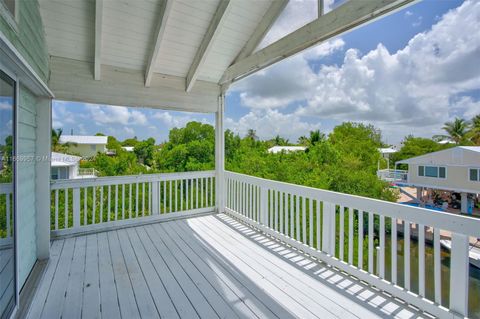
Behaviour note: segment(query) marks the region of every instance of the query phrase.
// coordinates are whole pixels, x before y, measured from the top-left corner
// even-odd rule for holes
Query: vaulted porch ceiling
[[[410,3],[415,0],[384,0],[350,1],[285,37],[254,53],[257,47],[287,4],[288,0],[205,0],[199,1],[179,0],[40,0],[40,6],[50,57],[51,75],[48,85],[59,99],[105,104],[149,107],[200,112],[216,112],[219,95],[233,82],[276,62]]]

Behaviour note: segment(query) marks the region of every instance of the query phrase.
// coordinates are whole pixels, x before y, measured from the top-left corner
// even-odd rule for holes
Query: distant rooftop
[[[51,166],[54,167],[63,167],[72,166],[78,163],[81,159],[81,157],[61,153],[53,152],[51,154]]]
[[[270,153],[274,153],[274,154],[282,152],[282,151],[287,152],[305,151],[306,149],[306,147],[302,146],[275,146],[268,149],[269,154]]]
[[[392,147],[387,147],[389,148],[379,148],[378,151],[382,154],[387,154],[396,153],[397,151],[396,149]]]
[[[60,143],[66,143],[87,144],[107,144],[108,138],[107,136],[98,136],[76,135],[62,135],[60,138]]]
[[[403,160],[397,162],[397,164],[427,164],[463,166],[477,166],[480,162],[480,146],[458,146],[443,150],[426,154],[419,156]],[[476,153],[471,155],[471,152]]]

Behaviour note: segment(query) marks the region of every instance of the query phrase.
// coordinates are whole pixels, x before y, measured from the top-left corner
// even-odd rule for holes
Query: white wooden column
[[[35,181],[36,215],[36,238],[37,258],[40,260],[49,259],[50,237],[50,159],[51,155],[50,151],[51,147],[51,99],[39,98],[37,103],[36,144],[35,152],[37,157],[35,164]]]
[[[468,213],[468,194],[466,192],[462,192],[461,195],[461,213],[465,213],[464,214]]]
[[[225,95],[223,92],[218,99],[218,108],[216,113],[215,138],[215,162],[216,180],[215,187],[216,195],[215,199],[216,213],[223,213],[225,206],[225,177],[224,173],[225,167],[225,154],[224,127],[224,121],[225,99]]]

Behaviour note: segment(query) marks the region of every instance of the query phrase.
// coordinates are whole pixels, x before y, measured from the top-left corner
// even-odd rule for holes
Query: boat
[[[477,268],[480,268],[480,248],[470,244],[469,253],[469,263]],[[441,239],[440,242],[441,246],[449,250],[450,252],[451,248],[451,240],[445,239]]]

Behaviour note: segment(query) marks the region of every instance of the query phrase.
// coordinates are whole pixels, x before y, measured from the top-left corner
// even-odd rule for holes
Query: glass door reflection
[[[15,173],[14,164],[15,116],[15,87],[16,83],[4,73],[0,71],[0,319],[9,318],[15,306],[16,300],[16,292],[15,281],[16,277],[14,227],[15,223],[14,204],[14,179]]]

